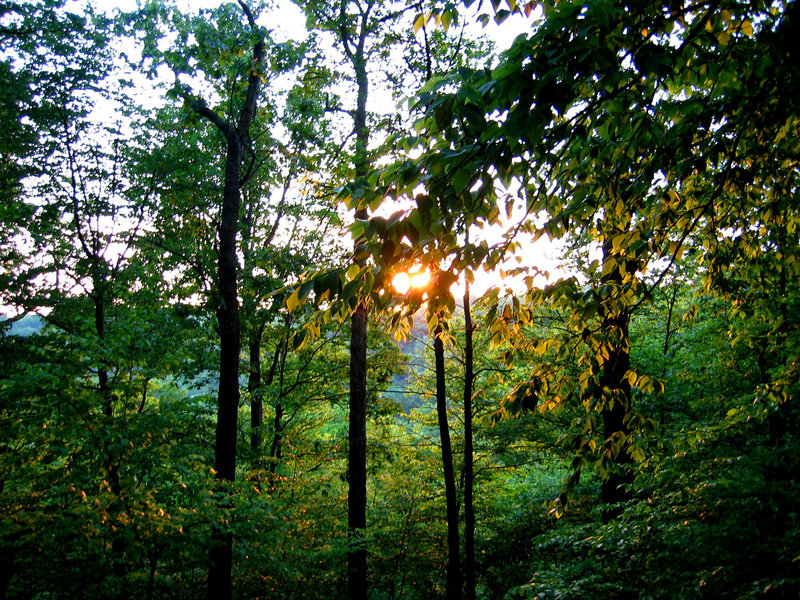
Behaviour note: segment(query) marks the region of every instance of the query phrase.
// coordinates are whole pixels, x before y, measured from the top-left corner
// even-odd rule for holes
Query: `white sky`
[[[302,39],[305,34],[305,18],[301,10],[290,0],[277,0],[275,9],[264,13],[261,19],[268,18],[267,26],[276,33],[278,38]],[[492,23],[484,30],[487,34],[497,45],[498,49],[505,49],[519,34],[530,30],[531,24],[540,16],[540,10],[537,6],[536,12],[528,19],[518,16],[509,18],[503,23],[499,25]],[[91,0],[94,5],[108,11],[119,10],[124,12],[136,10],[138,0]],[[177,0],[176,4],[182,11],[193,11],[214,8],[229,0]],[[74,4],[79,5],[83,3],[79,0],[73,0]],[[479,31],[480,26],[475,24]]]

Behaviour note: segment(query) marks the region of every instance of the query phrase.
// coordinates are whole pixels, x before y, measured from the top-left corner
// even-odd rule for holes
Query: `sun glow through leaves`
[[[410,272],[398,272],[392,279],[392,285],[397,293],[402,294],[407,294],[413,288],[424,288],[430,281],[430,273],[426,270],[422,271]]]

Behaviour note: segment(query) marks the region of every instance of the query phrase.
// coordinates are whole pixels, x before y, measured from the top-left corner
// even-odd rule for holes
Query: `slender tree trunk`
[[[231,482],[235,481],[236,459],[236,441],[239,399],[239,361],[241,345],[237,285],[237,266],[236,245],[240,196],[239,172],[243,158],[244,145],[238,136],[230,136],[228,143],[223,200],[219,232],[219,253],[217,274],[220,298],[217,313],[220,341],[220,357],[215,455],[216,480],[220,482]],[[208,588],[210,600],[229,600],[232,595],[232,552],[233,538],[231,533],[215,527],[212,537]]]
[[[462,581],[460,565],[458,502],[456,495],[455,477],[447,411],[447,406],[443,333],[441,325],[437,325],[434,334],[434,346],[437,410],[438,421],[442,451],[442,460],[445,488],[447,525],[448,557],[446,572],[446,599],[451,600],[461,599],[462,595]]]
[[[268,374],[266,385],[272,385],[276,373],[280,372],[279,378],[280,382],[278,396],[278,400],[274,407],[275,412],[273,424],[273,436],[269,454],[269,471],[273,476],[282,457],[282,448],[283,426],[282,419],[284,412],[281,400],[283,396],[283,385],[286,354],[288,350],[288,341],[290,334],[290,318],[287,314],[286,325],[286,332],[285,337],[280,340],[277,345],[274,353],[272,363]],[[270,482],[271,490],[275,488],[275,478],[273,477]]]
[[[348,496],[348,525],[351,543],[348,553],[348,592],[350,600],[366,600],[368,592],[367,575],[367,552],[364,542],[366,523],[367,489],[366,455],[367,439],[366,429],[367,383],[367,331],[368,311],[366,301],[362,300],[358,304],[351,318],[349,413]],[[374,3],[369,2],[361,25],[357,45],[349,51],[355,73],[357,88],[356,107],[353,120],[356,137],[355,174],[357,179],[365,177],[369,169],[367,150],[369,139],[369,130],[367,124],[367,102],[369,87],[364,46],[368,32],[366,20]],[[355,219],[368,219],[367,209],[361,208],[355,212]],[[355,242],[355,252],[357,256],[362,239]],[[357,261],[363,266],[363,260]]]
[[[278,402],[275,406],[275,412],[273,424],[274,426],[274,433],[269,455],[270,459],[269,471],[274,474],[282,456],[282,431],[283,427],[282,423],[282,419],[284,412],[282,403]]]
[[[630,357],[629,328],[630,314],[626,307],[618,304],[617,298],[610,298],[608,312],[604,318],[601,327],[603,333],[614,340],[609,356],[604,364],[600,379],[600,388],[610,390],[613,397],[601,399],[607,402],[601,413],[603,421],[604,435],[607,444],[614,438],[621,439],[619,450],[614,459],[616,467],[601,485],[601,499],[605,504],[614,505],[627,501],[631,495],[625,487],[633,481],[633,472],[630,466],[631,460],[627,449],[630,430],[625,421],[625,417],[630,409],[631,386],[626,376],[630,368]],[[604,242],[603,251],[604,264],[610,260],[625,260],[620,255],[613,255],[611,240],[620,230],[608,226],[609,231]],[[618,266],[614,266],[601,281],[616,290],[622,282],[622,273]],[[603,517],[606,521],[613,519],[621,512],[620,508],[606,510]]]
[[[671,339],[674,332],[672,328],[672,324],[675,306],[677,301],[677,297],[680,289],[680,285],[678,282],[674,282],[668,302],[668,312],[665,327],[664,344],[662,354],[663,363],[662,370],[662,377],[667,376],[667,365]]]
[[[155,577],[157,572],[157,568],[159,555],[158,548],[154,543],[154,547],[148,551],[148,561],[149,565],[148,574],[148,581],[146,591],[146,600],[153,600],[155,589]]]
[[[349,486],[348,501],[348,525],[351,538],[348,554],[348,592],[350,600],[367,600],[367,552],[364,542],[364,534],[366,527],[366,393],[367,308],[360,302],[351,319],[350,374],[348,481]]]
[[[15,541],[5,537],[2,541],[2,546],[0,546],[0,600],[6,600],[9,586],[12,576],[16,555],[16,551],[10,542]],[[0,484],[0,491],[2,491],[2,487]]]
[[[240,397],[239,384],[239,365],[241,349],[241,338],[238,296],[238,272],[237,239],[241,198],[241,171],[246,143],[250,140],[250,126],[255,115],[261,80],[259,70],[263,63],[266,49],[264,38],[260,34],[253,48],[252,66],[249,73],[245,100],[235,126],[210,109],[203,100],[193,100],[189,106],[200,115],[213,123],[225,137],[227,144],[224,185],[218,237],[217,285],[219,294],[217,312],[220,346],[217,423],[215,441],[215,476],[221,492],[225,494],[225,483],[235,481],[238,409]],[[218,525],[213,528],[209,559],[208,600],[231,600],[232,594],[233,535]],[[238,1],[254,34],[259,32],[253,13],[243,1]]]
[[[118,517],[123,508],[119,505],[113,512],[116,525],[111,541],[111,568],[114,579],[118,582],[124,577],[127,571],[124,556],[127,544]],[[104,344],[106,332],[105,304],[106,300],[106,285],[105,278],[100,275],[95,276],[93,295],[95,331],[100,344]],[[101,360],[97,373],[98,379],[98,391],[101,397],[103,412],[106,419],[106,426],[110,432],[114,430],[113,416],[113,400],[108,371]],[[109,487],[117,504],[121,503],[122,488],[119,473],[119,463],[107,442],[105,446],[107,476]],[[103,259],[96,255],[92,257],[96,264]]]
[[[609,389],[616,395],[610,407],[605,408],[602,412],[604,428],[604,437],[608,440],[621,434],[626,437],[631,433],[624,419],[629,410],[631,387],[625,376],[630,367],[630,358],[628,348],[619,346],[613,349],[609,358],[603,366],[603,373],[600,379],[601,386]],[[617,468],[603,483],[601,492],[603,502],[613,504],[625,501],[630,497],[624,486],[632,481],[632,473],[630,469],[630,459],[627,449],[627,440],[622,445],[616,458]],[[622,332],[623,339],[627,341],[629,316],[626,311],[604,320],[603,325],[606,330],[617,329]]]
[[[471,314],[469,282],[466,282],[463,300],[465,319],[465,368],[463,401],[464,411],[464,511],[465,526],[464,537],[465,559],[464,569],[465,573],[465,595],[467,600],[475,600],[476,594],[475,567],[475,521],[473,492],[474,488],[473,437],[473,410],[472,403],[474,376],[473,337],[473,327]]]
[[[262,390],[261,355],[261,346],[262,328],[253,326],[250,333],[250,338],[248,346],[249,356],[248,390],[250,395],[251,423],[250,440],[251,447],[254,457],[258,457],[262,444],[263,409]]]

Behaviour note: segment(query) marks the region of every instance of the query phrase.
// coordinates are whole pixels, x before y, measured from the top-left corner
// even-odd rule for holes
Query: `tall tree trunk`
[[[275,412],[273,424],[274,431],[269,456],[270,460],[269,467],[270,474],[274,474],[282,457],[282,431],[283,427],[282,420],[284,411],[282,403],[278,402],[275,406]]]
[[[609,440],[613,437],[622,434],[626,438],[615,459],[617,467],[602,484],[601,495],[604,503],[613,504],[626,501],[630,496],[624,486],[632,482],[632,474],[630,467],[630,459],[627,449],[627,441],[630,431],[624,419],[630,408],[630,384],[625,376],[631,366],[628,347],[617,346],[613,349],[603,368],[600,385],[611,390],[616,396],[610,406],[605,408],[602,412],[605,439]],[[606,330],[617,329],[622,333],[623,339],[627,340],[628,336],[629,313],[624,312],[604,319],[603,326]]]
[[[239,362],[241,347],[237,284],[237,267],[236,244],[240,195],[240,170],[243,158],[244,144],[236,134],[228,139],[224,192],[219,232],[219,253],[217,274],[220,298],[217,313],[220,341],[220,356],[215,457],[216,480],[222,482],[231,482],[235,480],[236,460],[236,441],[239,399]],[[232,550],[233,538],[231,533],[215,527],[211,546],[208,591],[210,600],[229,600],[232,595]]]
[[[291,316],[286,315],[286,333],[284,338],[280,339],[275,349],[271,366],[267,378],[266,385],[272,385],[276,373],[280,372],[279,379],[280,383],[277,402],[274,407],[275,412],[273,424],[273,437],[269,453],[269,472],[274,475],[282,455],[283,408],[282,399],[284,392],[284,379],[285,361],[288,350],[288,341],[290,334]],[[275,478],[271,477],[270,484],[272,490],[275,485]]]
[[[367,350],[367,331],[368,311],[366,301],[362,300],[358,304],[351,318],[350,369],[348,452],[348,527],[351,538],[351,545],[348,551],[348,592],[350,600],[366,600],[368,592],[367,577],[367,551],[363,540],[366,528],[367,480],[366,464]],[[369,139],[369,130],[367,124],[367,101],[369,89],[369,82],[366,68],[365,43],[368,33],[367,20],[374,1],[367,4],[360,27],[358,41],[352,49],[349,45],[349,33],[343,34],[343,43],[354,68],[356,79],[356,109],[353,114],[354,130],[356,135],[355,174],[357,179],[365,177],[369,169],[367,150]],[[369,215],[364,207],[355,211],[355,219],[366,219]],[[358,255],[362,239],[355,240],[355,254]],[[363,259],[356,259],[359,264],[364,265]]]
[[[447,529],[448,561],[446,571],[446,599],[451,600],[461,599],[462,595],[462,581],[460,565],[458,503],[456,495],[455,477],[447,411],[447,405],[443,332],[441,325],[437,325],[434,334],[434,348],[436,387],[437,413],[442,452],[442,462],[445,486]]]
[[[611,390],[612,398],[601,398],[605,403],[602,413],[604,436],[607,445],[615,438],[621,439],[619,450],[614,458],[615,468],[601,485],[601,499],[605,504],[614,505],[627,501],[630,495],[626,487],[633,479],[633,472],[630,466],[631,460],[627,449],[630,430],[625,421],[625,416],[630,411],[631,386],[626,376],[630,368],[630,354],[629,329],[630,313],[623,303],[612,296],[600,329],[604,335],[614,339],[609,356],[604,363],[599,382],[601,389]],[[603,262],[625,260],[622,256],[613,252],[611,241],[615,235],[620,233],[623,229],[611,227],[607,218],[607,231],[603,246]],[[606,276],[602,277],[602,282],[612,289],[612,294],[617,294],[622,281],[622,273],[618,265],[614,265]],[[607,521],[617,517],[621,511],[619,507],[605,511],[603,518]]]
[[[348,592],[350,600],[367,600],[367,552],[364,543],[364,535],[366,527],[366,436],[367,312],[365,304],[361,301],[351,317],[350,371],[348,481],[349,488],[348,499],[348,526],[351,538],[348,553]]]
[[[465,559],[464,569],[465,573],[465,595],[467,600],[475,600],[476,594],[475,567],[475,521],[473,491],[474,487],[473,440],[473,410],[472,403],[474,376],[473,337],[473,325],[471,315],[470,283],[466,282],[463,301],[465,320],[465,367],[463,400],[464,414],[464,512],[465,526],[464,537]]]
[[[239,365],[241,349],[241,336],[239,315],[237,237],[239,222],[241,172],[246,144],[250,141],[250,127],[255,114],[261,79],[259,71],[265,57],[265,41],[251,11],[243,1],[238,0],[252,31],[259,36],[253,47],[252,66],[249,73],[244,105],[234,126],[208,107],[203,100],[193,100],[189,105],[194,111],[214,124],[225,137],[227,145],[223,194],[218,237],[217,283],[219,295],[216,314],[219,328],[220,350],[217,420],[215,442],[215,476],[221,492],[225,494],[225,482],[235,481],[238,409],[240,396],[239,385]],[[232,594],[233,535],[217,525],[213,528],[209,559],[208,600],[231,600]]]
[[[17,552],[14,545],[16,536],[5,536],[0,542],[0,600],[6,600],[8,594],[8,590],[14,571],[14,565]],[[4,485],[0,481],[0,491],[1,493]]]
[[[112,493],[118,506],[113,508],[113,517],[116,525],[112,533],[111,546],[111,568],[114,579],[118,582],[125,576],[127,569],[124,559],[126,544],[122,526],[119,522],[118,515],[122,512],[121,499],[122,488],[119,473],[119,462],[107,441],[105,445],[107,480]],[[106,295],[106,278],[97,272],[94,277],[94,288],[93,293],[95,332],[102,347],[106,336],[106,317],[105,313]],[[102,356],[98,368],[98,390],[102,403],[102,408],[108,432],[114,432],[113,413],[113,399],[108,370],[102,362],[106,359]],[[95,269],[100,270],[99,264],[103,259],[95,254],[91,258],[95,263]]]

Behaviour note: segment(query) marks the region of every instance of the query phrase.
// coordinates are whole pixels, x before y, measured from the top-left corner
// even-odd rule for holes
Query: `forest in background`
[[[243,0],[187,11],[170,0],[146,0],[126,12],[65,0],[0,2],[0,416],[0,599],[507,599],[795,599],[800,593],[800,334],[800,11],[795,2],[673,1],[293,0],[307,21],[302,39],[281,36],[282,5]],[[498,47],[481,34],[505,25],[526,32]],[[408,289],[394,283],[401,273],[428,277]]]

